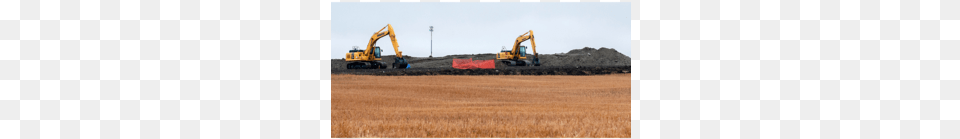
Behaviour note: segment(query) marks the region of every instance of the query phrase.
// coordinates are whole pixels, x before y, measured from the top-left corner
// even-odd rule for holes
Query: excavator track
[[[500,62],[507,66],[541,66],[539,59],[540,58],[535,58],[531,60],[514,60],[516,59],[501,60]]]
[[[527,66],[529,62],[525,60],[501,60],[500,62],[504,64],[504,65],[511,66]]]
[[[383,62],[373,61],[367,61],[365,62],[354,62],[347,64],[347,69],[385,69],[387,68],[385,64]]]

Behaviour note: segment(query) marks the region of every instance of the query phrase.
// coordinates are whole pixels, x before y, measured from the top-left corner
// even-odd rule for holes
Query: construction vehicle
[[[389,36],[392,42],[393,47],[396,53],[396,57],[394,63],[391,65],[395,68],[400,69],[405,68],[409,68],[409,64],[407,62],[403,57],[402,52],[398,50],[399,45],[395,36],[396,35],[391,25],[387,24],[384,28],[374,33],[370,39],[365,49],[355,48],[346,53],[345,61],[352,62],[347,64],[347,69],[382,69],[387,68],[386,63],[381,61],[381,55],[382,49],[378,46],[376,46],[377,40],[385,36]]]
[[[529,66],[527,65],[539,66],[541,65],[539,59],[538,55],[536,52],[536,48],[534,36],[532,30],[523,34],[516,38],[516,39],[511,50],[501,50],[497,55],[496,59],[508,66]],[[530,40],[533,52],[533,56],[532,61],[527,60],[526,53],[526,46],[520,45],[522,42]]]

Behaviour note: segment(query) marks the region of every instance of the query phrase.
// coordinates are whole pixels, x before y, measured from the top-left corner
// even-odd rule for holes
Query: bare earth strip
[[[359,75],[332,75],[332,137],[337,138],[472,138],[476,137],[493,138],[630,138],[630,74],[611,74],[609,75],[575,76],[555,76],[506,75],[474,76],[440,75],[434,76],[381,76]]]

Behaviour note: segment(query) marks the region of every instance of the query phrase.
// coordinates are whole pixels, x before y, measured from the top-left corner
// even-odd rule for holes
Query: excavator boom
[[[369,41],[365,53],[369,53],[374,49],[372,49],[380,38],[382,38],[386,36],[389,36],[391,40],[394,50],[395,48],[396,56],[398,57],[402,57],[402,53],[398,48],[399,46],[396,39],[394,30],[390,24],[386,24],[388,25],[384,27],[380,30],[373,34],[373,35]],[[387,32],[382,30],[387,29]]]
[[[525,41],[529,40],[531,41],[532,49],[535,55],[536,55],[536,47],[534,37],[532,30],[529,31],[523,34],[516,38],[515,42],[512,48],[513,49],[512,53],[517,54],[519,53],[519,47],[521,46],[520,44]]]

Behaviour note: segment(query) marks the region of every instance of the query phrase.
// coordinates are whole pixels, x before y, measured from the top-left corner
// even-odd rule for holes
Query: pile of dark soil
[[[528,66],[526,67],[508,67],[501,69],[467,69],[443,68],[422,68],[400,69],[332,69],[333,74],[348,74],[371,75],[385,75],[392,76],[415,75],[596,75],[603,74],[626,73],[630,73],[630,66],[603,66],[585,67],[569,66],[565,67],[545,66],[541,66],[537,67],[533,66]]]
[[[626,67],[629,72],[630,58],[614,49],[600,47],[599,49],[584,47],[586,48],[570,50],[568,53],[548,54],[540,54],[539,56],[542,68],[529,68],[533,69],[566,68],[589,67]],[[425,75],[433,75],[432,70],[460,70],[451,68],[453,59],[463,59],[486,60],[495,59],[496,54],[492,53],[484,53],[480,54],[471,54],[449,55],[441,57],[418,57],[404,56],[410,65],[411,69],[404,70],[409,72],[401,72],[397,74],[421,74],[413,72],[419,69],[431,69],[430,73],[422,73]],[[339,59],[332,59],[331,68],[335,74],[346,73],[352,73],[345,67],[349,62]],[[504,71],[508,71],[512,69],[523,69],[528,70],[530,69],[519,67],[509,67],[498,63],[497,67],[490,72],[484,70],[478,69],[479,73],[499,75]],[[383,62],[387,64],[389,69],[394,69],[391,65],[394,61],[395,55],[386,55],[381,57]],[[465,71],[450,71],[441,73],[462,73],[472,75],[477,72],[470,70]],[[559,75],[561,70],[554,70],[552,71],[544,71],[538,73],[549,72],[555,72]],[[528,60],[533,58],[533,54],[527,54]],[[534,73],[538,71],[530,71],[530,73]],[[540,74],[531,74],[535,76]],[[386,71],[382,69],[376,69],[379,70]]]
[[[595,49],[588,47],[581,49],[574,49],[566,53],[556,54],[541,54],[540,59],[543,66],[630,66],[630,57],[626,56],[614,49],[606,48]]]

